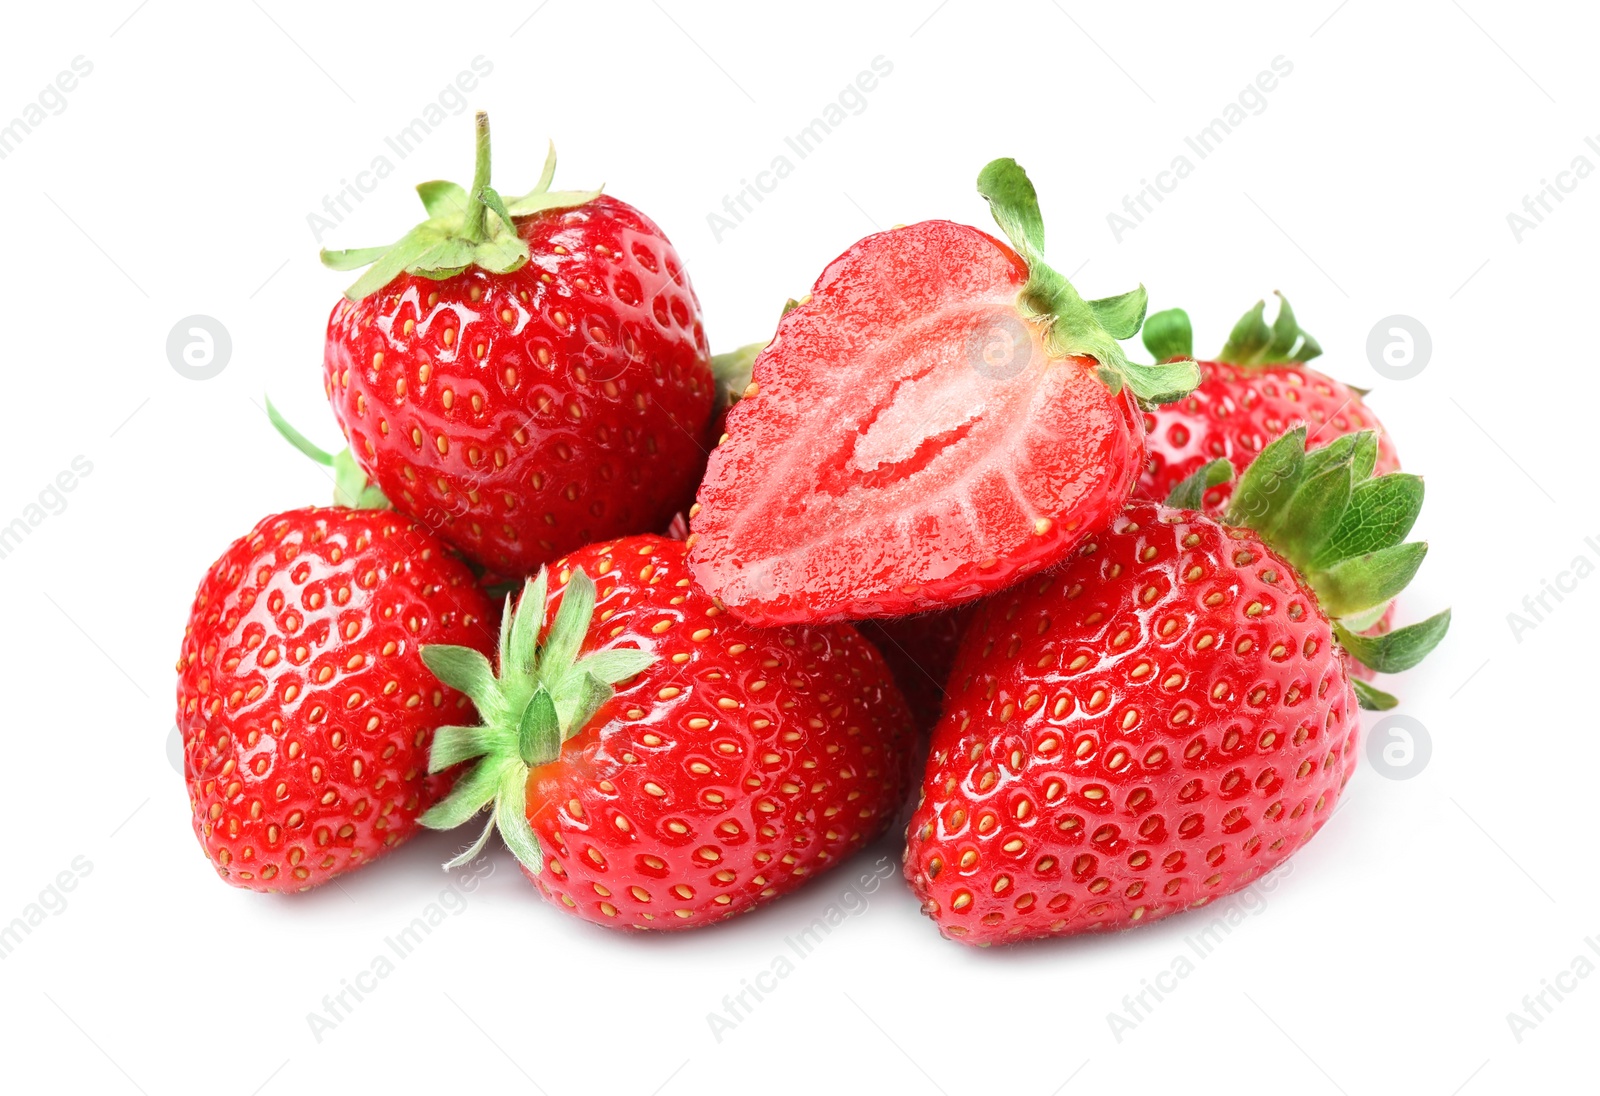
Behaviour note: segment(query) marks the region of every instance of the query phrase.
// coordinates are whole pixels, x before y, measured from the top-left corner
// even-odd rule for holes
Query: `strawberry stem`
[[[475,117],[475,163],[473,179],[469,193],[467,211],[463,234],[466,239],[478,244],[487,238],[489,207],[483,199],[485,188],[489,187],[491,171],[491,147],[489,122],[486,111],[477,111]]]

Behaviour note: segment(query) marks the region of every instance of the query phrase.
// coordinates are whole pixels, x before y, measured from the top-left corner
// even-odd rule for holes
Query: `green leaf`
[[[1300,335],[1300,330],[1291,307],[1281,293],[1275,292],[1279,299],[1278,314],[1272,326],[1272,336],[1265,352],[1265,360],[1276,362],[1290,360]]]
[[[652,652],[630,647],[602,649],[591,653],[578,660],[573,667],[573,673],[591,675],[601,682],[609,685],[624,681],[643,671],[659,660],[659,656]]]
[[[1318,356],[1322,351],[1315,339],[1301,329],[1291,307],[1281,292],[1274,291],[1279,301],[1278,314],[1270,328],[1264,320],[1265,301],[1260,301],[1237,322],[1218,359],[1236,365],[1257,365],[1303,363]]]
[[[978,177],[977,186],[979,193],[989,203],[992,215],[1020,254],[1032,265],[1044,255],[1044,229],[1036,191],[1026,173],[1014,159],[1008,157],[993,160],[983,168]]]
[[[1239,364],[1254,364],[1271,341],[1272,332],[1264,320],[1265,300],[1259,301],[1237,321],[1218,359],[1224,362]]]
[[[1144,345],[1158,363],[1180,358],[1188,359],[1193,357],[1193,347],[1191,323],[1187,313],[1179,308],[1172,308],[1148,316],[1144,323],[1142,337]]]
[[[478,199],[498,216],[505,227],[515,230],[515,226],[503,200],[496,190],[488,185],[483,185],[478,192]]]
[[[1425,542],[1411,542],[1340,560],[1310,576],[1323,609],[1330,617],[1343,618],[1395,597],[1410,581],[1426,556],[1427,546]]]
[[[369,480],[365,472],[356,461],[352,451],[347,447],[333,457],[333,466],[335,477],[335,505],[358,509],[388,509],[390,504],[381,490]]]
[[[526,773],[507,772],[502,781],[496,803],[495,816],[502,838],[517,860],[530,872],[536,874],[542,871],[543,860],[542,849],[528,822],[526,812]]]
[[[452,181],[436,180],[418,184],[416,189],[430,219],[443,220],[455,218],[464,218],[468,207],[468,195],[464,188]]]
[[[491,811],[483,828],[473,843],[456,856],[443,864],[444,869],[448,870],[465,865],[476,858],[482,851],[491,835],[495,832],[496,824],[495,812]]]
[[[1319,474],[1334,463],[1350,461],[1354,453],[1356,440],[1354,435],[1345,434],[1335,436],[1329,444],[1318,447],[1312,447],[1313,436],[1308,434],[1306,456],[1302,468],[1302,476],[1306,477]]]
[[[540,654],[540,671],[546,680],[569,673],[583,640],[587,634],[595,606],[595,588],[593,583],[580,567],[572,571],[563,591],[560,605]]]
[[[510,668],[504,673],[531,676],[537,672],[539,660],[537,650],[539,635],[545,618],[548,583],[548,569],[542,566],[537,576],[526,580],[512,620],[508,650]]]
[[[1265,447],[1244,471],[1236,485],[1225,521],[1229,525],[1250,527],[1261,531],[1297,488],[1305,454],[1306,427],[1301,426],[1286,432]]]
[[[1231,463],[1223,458],[1206,463],[1174,486],[1166,501],[1168,507],[1193,511],[1203,510],[1205,492],[1212,487],[1228,482],[1234,477]]]
[[[1350,504],[1353,480],[1353,447],[1346,447],[1342,457],[1314,471],[1309,470],[1309,457],[1294,494],[1289,500],[1276,527],[1275,546],[1292,560],[1308,559],[1338,525]]]
[[[320,261],[328,268],[337,271],[347,271],[361,268],[375,262],[391,249],[385,247],[338,250],[322,249],[319,254]]]
[[[553,140],[549,140],[547,146],[547,155],[543,165],[539,179],[531,194],[542,194],[548,191],[553,181],[557,163],[556,149]]]
[[[497,657],[498,675],[504,679],[510,671],[510,649],[512,633],[513,605],[514,599],[513,594],[507,593],[503,601],[501,626],[498,635]]]
[[[1404,473],[1392,474],[1358,483],[1352,491],[1351,502],[1340,522],[1311,561],[1314,568],[1326,567],[1337,560],[1361,555],[1401,544],[1414,525],[1423,504],[1424,486],[1420,477]]]
[[[428,770],[430,774],[443,771],[461,762],[481,756],[489,750],[492,737],[489,727],[480,725],[475,727],[459,726],[445,726],[435,731],[429,753]]]
[[[1359,707],[1368,710],[1390,710],[1398,704],[1398,699],[1392,695],[1380,690],[1359,678],[1351,677],[1350,682],[1357,697]]]
[[[1381,602],[1370,608],[1339,619],[1337,623],[1352,633],[1360,634],[1370,630],[1378,625],[1393,604],[1393,600]]]
[[[1189,394],[1199,384],[1200,374],[1197,363],[1191,360],[1182,360],[1151,365],[1146,365],[1124,361],[1121,374],[1128,386],[1142,402],[1152,405],[1171,403]]]
[[[451,829],[467,821],[491,802],[496,794],[507,759],[488,757],[481,761],[464,776],[458,780],[449,794],[417,819],[421,825],[433,829]]]
[[[585,727],[595,714],[614,694],[614,689],[591,674],[585,673],[571,675],[575,684],[571,688],[571,707],[562,720],[564,740],[574,737]]]
[[[1138,332],[1146,314],[1148,299],[1145,288],[1142,284],[1134,290],[1114,297],[1104,298],[1087,302],[1099,323],[1116,339],[1128,339]]]
[[[264,397],[266,409],[269,420],[279,433],[299,451],[317,463],[330,468],[334,462],[334,456],[314,444],[284,419],[273,404],[270,397]]]
[[[524,217],[551,210],[577,207],[588,203],[601,196],[604,187],[591,190],[553,191],[522,196],[507,203],[508,212],[513,217]]]
[[[523,762],[531,768],[549,763],[559,756],[562,740],[561,725],[553,698],[542,684],[534,692],[521,715],[518,730],[518,752]]]
[[[1355,481],[1359,483],[1370,479],[1376,466],[1378,451],[1378,439],[1376,431],[1368,430],[1355,433],[1355,449],[1353,464]]]
[[[426,245],[427,237],[422,233],[425,225],[415,228],[375,260],[362,276],[345,290],[345,296],[351,300],[358,301],[381,289],[402,273],[414,267],[421,271],[418,260]]]
[[[711,365],[716,390],[718,408],[729,408],[740,399],[751,383],[753,362],[767,344],[764,340],[744,345],[732,351],[712,356]]]
[[[426,644],[419,649],[422,661],[441,682],[467,695],[478,709],[481,718],[492,721],[504,707],[504,698],[488,659],[478,651],[467,647],[454,645]]]
[[[1452,613],[1447,609],[1424,621],[1377,636],[1361,636],[1336,625],[1335,632],[1338,641],[1359,662],[1380,673],[1397,673],[1414,667],[1438,645],[1448,631]]]

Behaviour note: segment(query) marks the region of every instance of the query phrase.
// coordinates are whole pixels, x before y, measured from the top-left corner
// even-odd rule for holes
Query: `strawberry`
[[[965,627],[972,613],[973,606],[967,605],[950,610],[915,616],[861,621],[856,627],[881,653],[907,702],[919,732],[927,733],[938,720],[944,699],[946,683]]]
[[[1389,707],[1394,698],[1349,675],[1352,657],[1382,672],[1402,671],[1419,661],[1445,634],[1450,613],[1370,639],[1354,632],[1413,576],[1426,545],[1403,542],[1422,502],[1421,481],[1401,473],[1370,478],[1379,445],[1373,432],[1349,435],[1307,455],[1303,426],[1268,446],[1240,479],[1224,523],[1199,512],[1203,491],[1229,473],[1219,460],[1182,485],[1171,506],[1134,500],[1110,526],[1086,540],[1068,564],[984,602],[964,638],[910,828],[905,871],[925,910],[949,938],[977,945],[1130,927],[1208,903],[1247,885],[1301,848],[1330,817],[1357,762],[1358,707]]]
[[[229,547],[207,573],[196,593],[178,662],[178,720],[195,831],[219,875],[233,885],[259,891],[291,892],[308,889],[378,858],[406,839],[447,782],[426,776],[431,734],[469,705],[465,697],[439,685],[423,664],[418,650],[424,642],[492,646],[485,618],[491,608],[466,565],[428,532],[390,511],[306,508],[270,516]]]
[[[1117,513],[1142,466],[1142,421],[1137,401],[1156,403],[1186,394],[1198,377],[1193,363],[1130,364],[1116,341],[1137,331],[1146,306],[1144,289],[1090,303],[1043,261],[1043,227],[1033,186],[1014,160],[988,164],[977,183],[1013,248],[970,226],[934,220],[866,237],[828,265],[807,299],[782,317],[772,342],[754,359],[752,383],[728,413],[726,438],[713,453],[691,517],[691,565],[697,581],[740,619],[763,625],[900,615],[968,602],[1062,559],[1085,534]]]
[[[507,203],[489,186],[489,134],[486,116],[478,114],[477,169],[470,192],[452,183],[430,182],[417,187],[430,218],[391,247],[323,254],[326,264],[344,270],[372,264],[331,313],[325,348],[325,388],[358,463],[398,510],[413,516],[484,567],[520,575],[593,539],[662,528],[690,500],[703,463],[714,388],[698,303],[675,249],[653,222],[628,204],[595,192],[550,192],[554,151],[534,192]]]
[[[1324,446],[1343,434],[1370,429],[1378,434],[1377,474],[1386,474],[1400,468],[1394,445],[1362,398],[1364,393],[1304,365],[1322,353],[1317,341],[1301,329],[1290,306],[1280,292],[1278,314],[1270,328],[1264,320],[1265,301],[1260,301],[1239,320],[1217,359],[1198,362],[1202,381],[1183,399],[1146,409],[1147,460],[1135,493],[1151,500],[1164,500],[1177,485],[1211,460],[1224,459],[1241,473],[1269,441],[1295,426],[1309,426],[1308,446]],[[1189,317],[1179,308],[1150,315],[1143,329],[1143,341],[1157,361],[1192,358],[1192,337]],[[1232,487],[1225,481],[1209,489],[1204,500],[1208,514],[1221,515]]]
[[[448,867],[473,858],[496,827],[544,897],[597,924],[632,929],[685,929],[727,918],[788,891],[847,858],[890,824],[910,783],[910,716],[879,654],[848,625],[760,630],[735,621],[690,580],[684,543],[656,536],[638,536],[586,547],[557,561],[526,584],[514,613],[508,598],[497,668],[470,648],[428,646],[422,656],[441,680],[473,697],[483,725],[443,729],[435,739],[430,767],[437,772],[472,759],[477,764],[422,821],[436,828],[453,828],[492,804],[483,835]]]

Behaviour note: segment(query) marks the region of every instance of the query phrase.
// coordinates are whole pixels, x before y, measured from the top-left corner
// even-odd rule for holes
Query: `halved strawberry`
[[[1088,303],[1042,259],[1043,227],[1033,186],[1015,161],[1002,158],[984,168],[977,185],[1016,250],[973,227],[933,220],[863,238],[826,268],[808,299],[782,317],[774,339],[754,362],[752,383],[728,415],[726,436],[711,458],[692,518],[691,565],[698,581],[744,621],[773,624],[897,615],[967,602],[1061,559],[1083,536],[1118,510],[1143,464],[1139,403],[1176,399],[1199,379],[1194,363],[1130,364],[1115,340],[1136,332],[1146,310],[1144,289]]]

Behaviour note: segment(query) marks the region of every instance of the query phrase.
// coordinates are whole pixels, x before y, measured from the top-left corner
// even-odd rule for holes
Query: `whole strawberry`
[[[270,516],[225,551],[198,587],[178,662],[178,713],[195,831],[220,877],[251,890],[287,892],[307,889],[382,856],[415,832],[417,818],[448,784],[427,776],[427,754],[435,728],[471,714],[468,700],[437,682],[422,663],[419,647],[427,642],[493,647],[485,617],[491,608],[466,565],[428,532],[390,511],[308,507]]]
[[[1240,474],[1268,443],[1293,427],[1307,426],[1309,448],[1323,447],[1343,435],[1363,430],[1376,430],[1378,441],[1377,474],[1399,470],[1399,463],[1393,444],[1362,398],[1364,393],[1305,365],[1323,352],[1316,340],[1300,328],[1289,303],[1279,294],[1279,312],[1270,328],[1264,318],[1265,301],[1260,301],[1239,320],[1216,360],[1200,360],[1200,385],[1181,399],[1145,410],[1147,460],[1135,493],[1150,500],[1163,500],[1183,480],[1214,459],[1226,460]],[[1150,315],[1142,329],[1145,345],[1158,361],[1192,358],[1192,338],[1189,317],[1179,308]],[[1211,486],[1204,499],[1207,512],[1215,516],[1223,511],[1232,487],[1226,482]]]
[[[632,929],[686,929],[729,917],[788,891],[847,858],[885,828],[896,814],[909,786],[911,722],[879,654],[848,626],[755,629],[732,619],[690,579],[683,543],[643,535],[587,547],[560,560],[529,582],[502,632],[498,671],[475,650],[429,646],[422,655],[440,678],[474,697],[484,725],[441,730],[430,763],[435,772],[475,758],[476,765],[422,821],[436,828],[456,827],[492,803],[488,826],[453,865],[474,857],[495,827],[546,898],[597,924]],[[540,641],[547,610],[554,618]]]
[[[907,701],[919,731],[925,733],[938,721],[944,700],[946,683],[965,627],[972,614],[971,605],[929,614],[861,621],[856,627],[879,650]]]
[[[471,191],[441,181],[417,187],[430,217],[391,247],[323,254],[336,270],[371,265],[329,317],[324,366],[326,390],[357,461],[390,501],[486,568],[520,575],[590,540],[661,528],[690,501],[702,467],[714,392],[699,306],[676,251],[654,223],[628,204],[595,192],[552,192],[553,149],[538,187],[525,197],[504,201],[489,184],[489,123],[479,113],[477,169]]]
[[[1368,431],[1306,454],[1303,427],[1268,446],[1239,481],[1225,525],[1199,512],[1200,497],[1229,471],[1220,461],[1181,486],[1176,508],[1135,500],[1109,528],[1087,539],[1069,564],[985,601],[963,640],[910,832],[904,871],[927,911],[947,937],[978,945],[1130,927],[1202,905],[1240,889],[1290,856],[1328,820],[1357,761],[1358,706],[1390,707],[1395,699],[1350,676],[1351,657],[1385,673],[1408,669],[1443,638],[1449,613],[1374,638],[1357,635],[1342,621],[1376,612],[1411,579],[1426,546],[1403,542],[1421,504],[1421,481],[1399,473],[1370,479],[1378,440]]]
[[[1086,533],[1113,517],[1128,495],[1143,461],[1141,405],[1179,398],[1199,379],[1193,362],[1134,365],[1116,342],[1137,332],[1147,304],[1144,289],[1089,302],[1043,259],[1044,229],[1034,187],[1016,161],[1001,158],[983,168],[977,186],[1013,247],[969,226],[932,220],[865,237],[828,265],[805,300],[783,315],[771,343],[754,358],[750,385],[727,414],[726,437],[711,456],[691,519],[691,561],[697,581],[740,619],[764,625],[882,617],[951,608],[1061,561]]]

